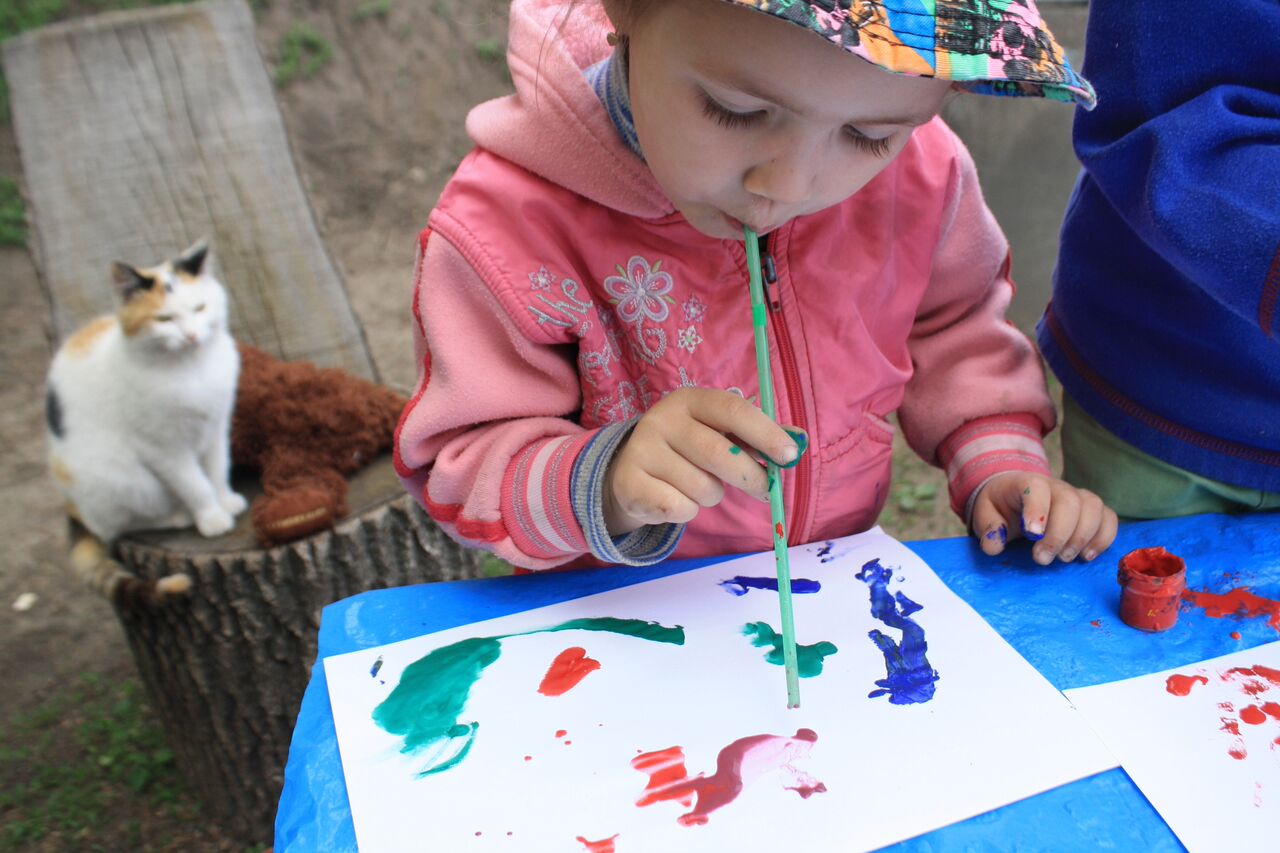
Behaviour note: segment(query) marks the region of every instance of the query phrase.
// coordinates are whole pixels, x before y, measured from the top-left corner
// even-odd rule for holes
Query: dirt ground
[[[413,241],[445,179],[469,146],[462,127],[468,106],[510,89],[499,46],[505,43],[505,0],[439,0],[372,4],[367,0],[272,0],[259,14],[259,44],[269,63],[276,61],[279,38],[299,21],[309,24],[335,48],[332,60],[315,78],[296,81],[279,91],[279,99],[301,171],[327,244],[341,270],[385,382],[405,387],[414,381],[409,336],[408,287]],[[65,531],[59,500],[44,470],[42,383],[52,350],[47,320],[48,306],[29,253],[19,248],[0,248],[0,543],[0,682],[8,685],[0,699],[0,725],[6,727],[63,693],[84,673],[98,674],[108,684],[134,679],[133,664],[120,628],[108,604],[72,580],[65,566]],[[941,476],[904,456],[901,478],[885,519],[891,531],[907,539],[958,534],[961,527],[946,511]],[[236,849],[215,831],[168,827],[170,841],[147,849]],[[22,174],[11,126],[0,124],[0,174]],[[76,840],[47,839],[38,849],[87,849]],[[10,606],[27,592],[37,596],[34,605],[22,612]],[[179,822],[175,817],[141,815],[144,823]],[[104,837],[101,849],[120,849]]]

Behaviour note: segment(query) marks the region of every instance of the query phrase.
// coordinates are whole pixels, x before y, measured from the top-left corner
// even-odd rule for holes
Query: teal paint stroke
[[[750,638],[754,647],[772,647],[765,655],[765,661],[778,666],[785,665],[782,648],[783,638],[781,634],[776,633],[767,622],[755,622],[743,626],[742,634]],[[822,674],[824,658],[836,653],[838,649],[833,643],[825,641],[810,645],[797,644],[798,675],[807,678]]]
[[[403,736],[402,754],[412,755],[430,751],[423,769],[417,774],[418,778],[445,771],[459,764],[470,751],[479,728],[479,722],[463,722],[459,720],[472,689],[488,667],[501,656],[501,640],[514,637],[574,630],[596,631],[620,634],[648,641],[684,645],[684,629],[641,620],[600,617],[575,619],[552,627],[493,637],[470,638],[435,650],[406,667],[395,689],[372,713],[373,721],[389,734]]]

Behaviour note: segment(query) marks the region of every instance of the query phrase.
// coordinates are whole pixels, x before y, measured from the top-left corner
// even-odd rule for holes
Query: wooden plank
[[[114,259],[148,265],[176,253],[204,234],[211,239],[215,269],[231,293],[232,332],[238,338],[285,359],[304,359],[377,381],[377,375],[339,273],[326,250],[298,176],[269,76],[256,45],[253,16],[243,0],[213,1],[105,14],[29,32],[4,44],[4,63],[27,190],[34,254],[52,301],[54,332],[60,340],[90,317],[115,310],[108,269]]]

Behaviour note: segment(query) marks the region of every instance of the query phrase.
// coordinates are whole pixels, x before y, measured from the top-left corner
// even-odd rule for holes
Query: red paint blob
[[[565,740],[564,743],[565,746],[571,745],[573,741],[569,740]]]
[[[741,738],[722,749],[717,756],[716,771],[711,777],[701,773],[690,778],[685,767],[683,749],[677,746],[641,755],[631,761],[632,766],[650,777],[644,793],[636,804],[642,807],[657,802],[674,800],[693,809],[676,820],[684,827],[706,824],[711,813],[733,802],[748,784],[770,771],[779,770],[787,774],[794,784],[785,787],[806,799],[813,794],[826,791],[824,784],[791,765],[793,760],[806,756],[817,739],[816,733],[809,729],[799,729],[794,737],[759,735]]]
[[[1237,631],[1230,632],[1230,637],[1235,640],[1238,641],[1242,639],[1241,633]]]
[[[1241,744],[1228,750],[1228,754],[1233,758],[1237,760],[1244,760],[1247,756],[1247,752]]]
[[[567,734],[567,730],[560,729],[556,731],[555,736],[557,738],[564,738]]]
[[[1099,618],[1099,620],[1093,620],[1089,623],[1094,627],[1099,629],[1102,625],[1102,622]]]
[[[1271,600],[1253,594],[1248,587],[1241,587],[1224,594],[1217,594],[1187,590],[1182,593],[1183,599],[1203,609],[1206,615],[1213,618],[1222,618],[1226,616],[1235,616],[1244,618],[1267,615],[1269,626],[1280,632],[1280,601]]]
[[[1222,724],[1221,730],[1233,735],[1238,736],[1240,735],[1239,722],[1234,719],[1222,719],[1223,726]]]
[[[587,853],[615,853],[615,839],[620,836],[616,834],[609,838],[598,841],[590,841],[580,835],[575,839],[583,845]]]
[[[1196,684],[1207,684],[1208,680],[1206,677],[1198,675],[1191,676],[1177,674],[1169,676],[1165,685],[1168,693],[1178,696],[1187,696]]]
[[[525,756],[524,757],[524,761],[528,762],[532,761],[532,757],[531,755],[527,755]]]
[[[778,522],[775,526],[775,533],[778,538],[784,538],[784,531],[782,523]]]
[[[561,652],[551,664],[538,689],[539,694],[550,696],[560,696],[577,686],[590,673],[601,668],[601,663],[586,656],[586,650],[580,647],[571,647]]]
[[[1280,721],[1280,703],[1272,702],[1263,703],[1261,710],[1268,715]]]
[[[1120,559],[1117,580],[1121,587],[1120,617],[1127,625],[1145,631],[1156,632],[1170,629],[1177,622],[1179,600],[1185,589],[1185,564],[1182,559],[1160,547],[1133,550]]]
[[[1260,725],[1266,721],[1267,717],[1263,710],[1254,705],[1250,705],[1241,709],[1240,713],[1240,717],[1242,721],[1250,725]]]

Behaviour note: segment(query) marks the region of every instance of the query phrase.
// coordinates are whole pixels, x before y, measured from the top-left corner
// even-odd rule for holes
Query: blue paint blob
[[[383,657],[379,656],[371,668],[370,673],[371,677],[377,677],[378,673],[383,665]]]
[[[867,694],[871,699],[888,693],[890,704],[915,704],[930,701],[935,693],[935,685],[940,676],[930,665],[926,657],[927,646],[924,630],[909,617],[924,608],[899,591],[891,596],[886,587],[892,578],[892,570],[880,565],[878,558],[865,563],[856,577],[870,586],[871,614],[889,627],[902,631],[901,645],[876,628],[867,634],[884,655],[887,671],[886,678],[875,682],[879,689]]]
[[[735,576],[734,578],[721,581],[719,585],[728,592],[739,597],[745,595],[751,589],[779,591],[779,583],[776,577],[757,577]],[[791,583],[792,594],[811,594],[819,592],[821,588],[820,582],[801,578],[792,578]]]

